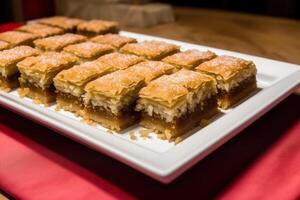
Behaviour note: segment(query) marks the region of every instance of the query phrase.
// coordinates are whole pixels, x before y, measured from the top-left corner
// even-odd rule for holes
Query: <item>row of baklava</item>
[[[217,56],[214,52],[193,50],[181,51],[179,46],[159,41],[148,41],[138,42],[134,39],[115,34],[98,35],[90,40],[84,39],[67,44],[65,39],[53,39],[47,43],[50,37],[35,41],[36,49],[26,46],[21,46],[0,52],[1,86],[15,87],[17,83],[10,80],[19,80],[20,86],[20,95],[29,97],[44,103],[49,103],[56,100],[58,107],[72,112],[79,113],[84,117],[99,123],[108,128],[120,131],[138,122],[144,127],[164,133],[169,138],[176,137],[196,127],[202,119],[208,119],[218,113],[218,106],[225,109],[236,103],[256,89],[256,68],[253,62],[229,56]],[[53,48],[52,45],[61,47],[57,49]],[[41,53],[40,49],[45,50],[51,49]]]

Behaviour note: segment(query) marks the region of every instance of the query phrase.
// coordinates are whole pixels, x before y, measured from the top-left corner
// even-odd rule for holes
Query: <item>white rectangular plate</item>
[[[96,150],[106,154],[164,183],[169,183],[197,162],[234,136],[290,94],[300,84],[300,66],[295,65],[228,51],[197,45],[156,37],[126,32],[120,32],[124,35],[136,38],[140,41],[152,39],[164,41],[180,45],[183,50],[187,49],[210,50],[215,52],[220,55],[224,54],[238,57],[254,61],[257,66],[258,71],[257,75],[259,90],[249,98],[233,108],[225,112],[210,124],[204,128],[195,130],[185,138],[182,142],[177,145],[158,139],[155,134],[151,134],[149,139],[143,139],[139,136],[137,140],[131,140],[129,136],[129,132],[133,131],[138,135],[138,131],[141,127],[136,126],[121,134],[109,134],[106,129],[100,126],[92,126],[82,123],[80,118],[76,117],[70,113],[62,111],[56,112],[55,105],[48,107],[41,106],[34,103],[28,98],[21,99],[15,90],[9,93],[0,92],[0,103],[1,105],[21,114],[57,131],[66,136],[91,147]]]

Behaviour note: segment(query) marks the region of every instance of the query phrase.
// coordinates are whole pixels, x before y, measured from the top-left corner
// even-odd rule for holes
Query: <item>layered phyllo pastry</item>
[[[54,36],[49,37],[35,40],[34,43],[36,47],[37,48],[41,50],[48,51],[60,51],[65,47],[69,45],[86,41],[87,38],[84,36],[76,34],[68,33],[66,34]]]
[[[60,28],[64,30],[64,32],[66,32],[75,33],[77,25],[85,21],[83,20],[74,18],[70,18],[62,16],[53,16],[55,17],[44,18],[37,21],[37,23],[46,25]]]
[[[40,52],[39,51],[35,49],[28,46],[18,46],[11,49],[0,51],[0,88],[6,91],[9,91],[15,88],[19,85],[18,82],[19,72],[17,67],[16,64],[27,57],[36,55]]]
[[[215,78],[217,82],[218,94],[218,103],[221,108],[226,109],[230,107],[249,95],[252,92],[257,89],[256,78],[256,74],[257,72],[255,64],[251,61],[244,60],[242,59],[229,56],[220,56],[212,60],[204,63],[198,66],[196,70],[200,72],[205,73]]]
[[[151,81],[165,74],[170,74],[174,72],[175,72],[176,68],[173,66],[169,64],[159,61],[144,61],[142,62],[137,64],[127,69],[128,71],[137,76],[140,76],[144,78],[146,84],[147,84]]]
[[[200,64],[204,62],[212,59],[216,57],[216,54],[210,51],[204,51],[192,50],[188,50],[186,51],[177,53],[167,57],[162,60],[165,62],[171,64],[175,66],[180,69],[180,68],[193,69]]]
[[[90,41],[86,41],[86,42],[70,45],[66,47],[63,49],[64,51],[75,55],[80,58],[82,62],[87,61],[95,60],[96,59],[102,55],[109,53],[113,51],[114,51],[113,47],[109,45],[96,43]]]
[[[145,57],[146,59],[153,60],[160,60],[165,57],[175,53],[179,52],[180,48],[179,46],[160,41],[143,41],[145,42],[135,43],[131,43],[127,44],[121,48],[121,52],[132,54]]]
[[[91,41],[96,42],[102,44],[108,44],[112,46],[117,49],[119,49],[126,44],[131,43],[136,43],[137,41],[136,39],[124,36],[117,34],[106,34],[104,35],[99,35],[92,38]]]
[[[26,96],[35,100],[39,103],[48,104],[55,100],[55,89],[53,83],[53,79],[61,70],[67,69],[71,67],[78,61],[77,57],[71,54],[63,52],[60,53],[56,52],[45,52],[40,55],[29,57],[25,59],[17,64],[19,70],[21,74],[19,80],[21,88],[19,90],[20,96]]]
[[[6,32],[0,33],[0,40],[3,41],[7,42],[11,44],[11,46],[17,46],[22,45],[33,46],[33,40],[35,40],[38,36],[34,34],[30,33],[21,32],[17,31],[8,31]]]
[[[139,115],[134,110],[136,99],[137,99],[139,90],[145,85],[144,79],[140,76],[133,74],[126,70],[120,70],[101,77],[93,81],[88,83],[85,88],[86,93],[85,96],[85,114],[87,119],[92,120],[99,123],[103,126],[113,130],[120,131],[136,123],[139,119]]]
[[[114,53],[107,54],[97,59],[99,61],[112,66],[114,69],[114,71],[117,70],[125,69],[140,62],[144,60],[143,58],[138,56],[127,54],[120,53],[116,52],[112,52]]]
[[[163,134],[169,139],[179,136],[191,130],[199,125],[202,119],[209,119],[218,112],[217,105],[217,96],[216,81],[209,76],[196,72],[184,69],[183,69],[173,74],[163,76],[151,82],[139,92],[139,98],[137,102],[136,110],[142,112],[141,125],[147,128]]]
[[[0,51],[7,49],[11,47],[10,43],[4,41],[0,41]]]
[[[100,34],[113,33],[118,33],[119,31],[119,25],[118,23],[114,21],[96,20],[92,20],[88,21],[81,23],[77,26],[77,30],[79,34],[81,34],[85,35],[89,37],[95,36]]]
[[[84,107],[83,100],[83,96],[85,93],[84,88],[87,83],[97,78],[113,71],[113,67],[109,65],[103,63],[96,60],[97,61],[86,62],[75,66],[69,69],[61,71],[54,79],[54,85],[56,89],[57,95],[57,104],[58,108],[62,108],[62,109],[76,113],[79,113]]]
[[[35,23],[31,24],[28,24],[20,27],[16,30],[18,31],[30,33],[37,35],[40,38],[42,38],[55,35],[63,34],[64,32],[64,30],[60,28],[54,27],[49,26]]]

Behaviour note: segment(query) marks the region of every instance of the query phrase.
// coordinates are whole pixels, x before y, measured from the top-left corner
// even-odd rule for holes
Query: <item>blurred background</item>
[[[79,16],[78,17],[88,18],[95,17],[90,14],[90,16],[84,16],[87,14],[82,14],[79,8],[84,4],[86,5],[91,13],[101,10],[101,8],[111,6],[105,14],[105,18],[115,18],[112,13],[114,9],[113,6],[122,6],[123,11],[130,5],[143,5],[149,3],[151,0],[84,0],[86,1],[78,0],[0,0],[0,22],[17,21],[23,21],[57,14],[66,15],[72,15],[76,17],[76,12]],[[205,8],[241,12],[283,17],[296,19],[300,19],[300,0],[162,0],[158,2],[172,5],[173,6],[177,6]],[[158,1],[151,1],[152,4]],[[123,8],[125,4],[127,7]],[[89,8],[88,5],[92,5]]]

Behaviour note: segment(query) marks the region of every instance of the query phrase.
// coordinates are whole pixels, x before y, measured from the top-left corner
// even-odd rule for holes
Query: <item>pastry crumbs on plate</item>
[[[133,140],[137,140],[137,137],[133,131],[132,131],[128,134],[130,135],[130,139]]]
[[[174,142],[176,146],[178,144],[182,141],[182,138],[181,137],[177,137]]]
[[[23,98],[29,93],[29,88],[19,88],[18,91],[18,93],[22,99]]]
[[[167,138],[165,134],[157,134],[157,137],[162,140],[166,140]]]
[[[164,133],[167,139],[170,140],[172,137],[171,131],[168,129],[166,129]]]
[[[145,139],[148,138],[149,138],[149,133],[153,132],[151,131],[153,130],[145,129],[144,130],[140,130],[139,132],[141,137]]]
[[[110,134],[113,134],[113,131],[109,129],[107,129],[106,132]]]

